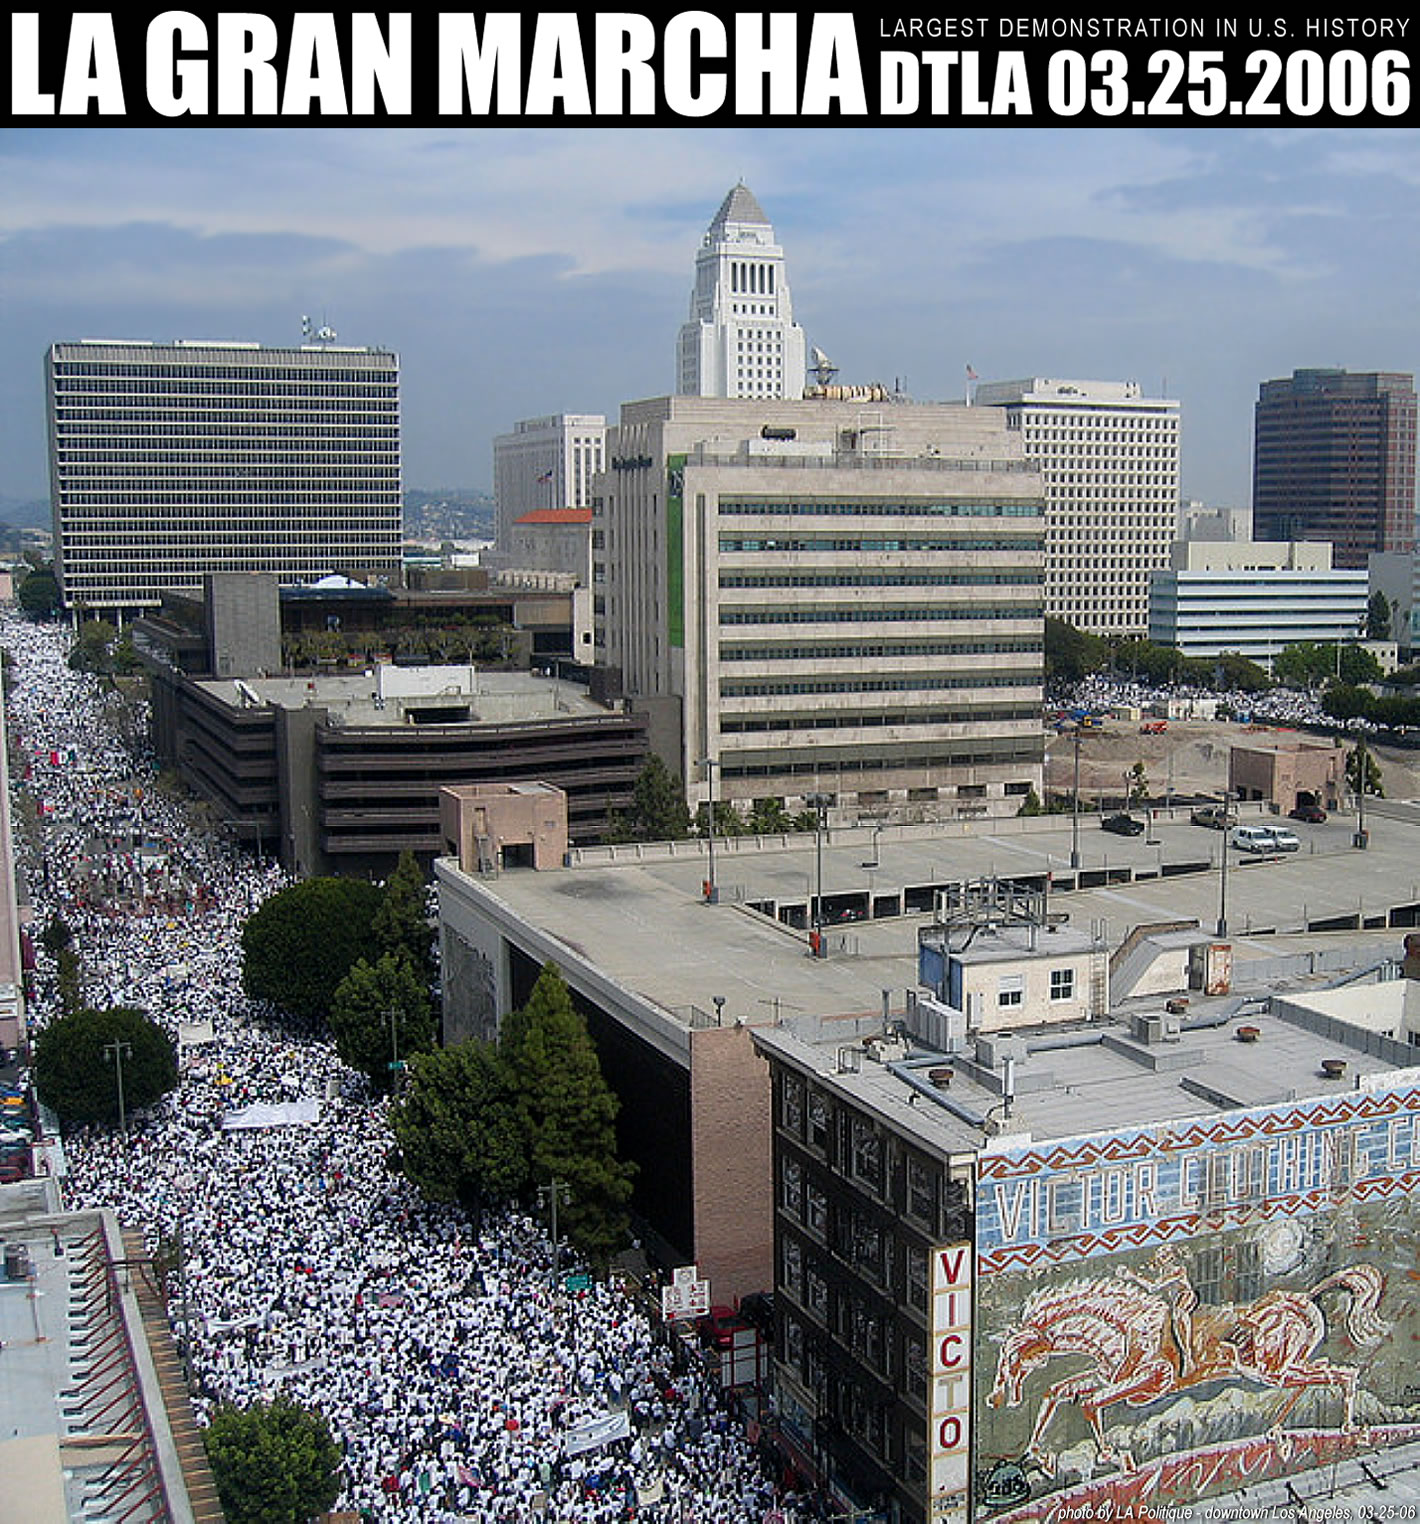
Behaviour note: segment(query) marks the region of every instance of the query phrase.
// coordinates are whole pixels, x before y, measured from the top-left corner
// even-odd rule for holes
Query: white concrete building
[[[1364,630],[1369,582],[1365,571],[1333,569],[1331,543],[1320,541],[1295,543],[1190,541],[1173,546],[1168,569],[1152,573],[1148,634],[1151,640],[1176,647],[1188,656],[1212,657],[1231,652],[1266,665],[1286,646],[1307,640],[1327,644],[1355,640]]]
[[[286,582],[303,582],[331,572],[398,573],[403,542],[398,356],[385,350],[328,346],[270,348],[247,342],[89,340],[53,345],[47,357],[51,490],[57,570],[67,606],[75,612],[120,614],[157,606],[162,591],[198,589],[206,572],[273,572]]]
[[[977,405],[1003,408],[1012,429],[1020,431],[1026,454],[1039,462],[1047,490],[1045,613],[1100,635],[1142,636],[1148,624],[1150,574],[1165,567],[1176,535],[1180,493],[1180,408],[1177,400],[1143,397],[1136,382],[1036,379],[980,383],[974,392]]]
[[[652,745],[687,781],[695,798],[735,799],[826,793],[860,807],[924,806],[949,816],[1012,812],[1041,773],[1043,486],[1002,411],[950,405],[869,406],[840,400],[746,401],[669,397],[626,404],[608,439],[609,466],[593,509],[593,576],[597,661],[620,672],[625,694],[652,715]]]
[[[511,432],[494,437],[493,456],[497,546],[502,564],[509,564],[506,553],[511,549],[513,523],[536,511],[589,507],[592,480],[604,467],[606,420],[602,414],[558,414],[520,421]]]
[[[753,194],[741,182],[729,192],[707,230],[696,263],[696,279],[687,323],[680,330],[677,346],[676,390],[679,395],[730,398],[745,397],[800,398],[804,392],[806,355],[804,331],[794,322],[783,251],[775,240],[774,230]]]

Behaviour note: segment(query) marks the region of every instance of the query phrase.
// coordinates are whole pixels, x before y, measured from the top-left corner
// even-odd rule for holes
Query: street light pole
[[[1224,800],[1224,812],[1221,860],[1219,914],[1217,924],[1217,937],[1226,937],[1228,933],[1227,922],[1227,882],[1228,850],[1231,828],[1231,814],[1229,806],[1232,800],[1231,791],[1225,791]]]
[[[391,1075],[391,1092],[397,1088],[398,1080],[402,1067],[398,1052],[397,1020],[399,1013],[396,1002],[391,1001],[386,1013],[389,1019],[391,1051],[390,1071]]]
[[[707,776],[707,822],[708,878],[704,887],[704,902],[713,905],[718,903],[718,889],[716,881],[714,851],[715,824],[714,813],[714,770],[718,763],[716,759],[706,757],[701,760],[701,765],[705,768]]]
[[[1079,833],[1080,746],[1080,732],[1078,721],[1074,733],[1074,774],[1072,794],[1072,843],[1070,865],[1072,869],[1077,871],[1080,866]]]
[[[811,950],[816,957],[824,957],[824,946],[822,934],[823,918],[823,906],[822,853],[824,828],[829,799],[827,795],[820,793],[808,795],[806,801],[815,811],[816,859],[816,884],[813,914],[811,918],[812,926]]]
[[[115,1064],[119,1125],[121,1134],[126,1135],[126,1120],[122,1066],[124,1057],[132,1058],[132,1045],[126,1041],[116,1040],[105,1045],[103,1049],[107,1061]]]

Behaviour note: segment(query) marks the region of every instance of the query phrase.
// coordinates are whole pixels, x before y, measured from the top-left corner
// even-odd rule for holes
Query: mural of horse
[[[1042,1446],[1045,1432],[1060,1405],[1074,1403],[1088,1421],[1101,1459],[1132,1470],[1133,1456],[1108,1444],[1102,1414],[1114,1404],[1141,1406],[1205,1383],[1247,1381],[1289,1393],[1270,1426],[1274,1435],[1308,1388],[1326,1387],[1341,1395],[1343,1429],[1353,1429],[1359,1367],[1312,1357],[1328,1326],[1318,1298],[1335,1289],[1350,1293],[1345,1328],[1357,1347],[1378,1343],[1389,1329],[1376,1311],[1386,1282],[1375,1267],[1358,1263],[1329,1275],[1305,1291],[1272,1290],[1250,1303],[1200,1306],[1177,1252],[1166,1248],[1154,1256],[1150,1276],[1127,1270],[1102,1278],[1077,1278],[1037,1290],[1026,1301],[1020,1321],[1004,1340],[988,1404],[994,1408],[1021,1406],[1026,1376],[1060,1356],[1084,1357],[1090,1364],[1048,1387],[1040,1401],[1025,1456],[1054,1475],[1056,1456]]]

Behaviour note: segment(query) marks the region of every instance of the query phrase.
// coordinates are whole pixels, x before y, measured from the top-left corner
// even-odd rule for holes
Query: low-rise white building
[[[1334,643],[1355,640],[1364,630],[1369,585],[1364,571],[1334,569],[1329,542],[1189,542],[1174,545],[1168,568],[1153,573],[1150,588],[1149,639],[1179,648],[1187,656],[1210,657],[1233,653],[1267,665],[1285,647],[1304,641]]]

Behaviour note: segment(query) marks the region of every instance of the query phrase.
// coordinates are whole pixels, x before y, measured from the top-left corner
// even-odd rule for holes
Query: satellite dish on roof
[[[811,369],[818,386],[825,387],[832,383],[839,369],[819,347],[811,346]]]

